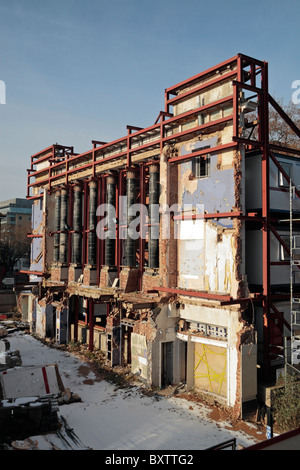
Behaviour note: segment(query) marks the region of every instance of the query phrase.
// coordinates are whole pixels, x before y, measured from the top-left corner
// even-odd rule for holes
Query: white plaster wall
[[[230,311],[226,309],[213,308],[208,306],[196,305],[185,303],[184,308],[179,309],[180,318],[184,319],[188,321],[199,322],[217,325],[222,326],[228,328],[229,324],[229,319]],[[181,297],[182,302],[184,303],[183,297]]]
[[[227,293],[231,292],[232,282],[235,275],[233,235],[232,233],[223,232],[220,239],[218,236],[217,226],[213,226],[206,222],[205,227],[205,290],[214,292]]]

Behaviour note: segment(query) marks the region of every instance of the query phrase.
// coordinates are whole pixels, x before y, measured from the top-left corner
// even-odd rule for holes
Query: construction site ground
[[[266,439],[266,430],[265,423],[257,423],[255,413],[246,420],[234,419],[226,408],[217,403],[212,396],[210,400],[193,391],[186,391],[184,383],[177,386],[170,386],[163,389],[152,389],[144,384],[126,368],[117,367],[111,368],[106,364],[103,353],[98,351],[90,352],[87,347],[76,344],[65,346],[58,346],[51,342],[36,338],[26,330],[10,323],[6,337],[10,343],[11,350],[19,350],[23,366],[57,364],[64,387],[79,398],[59,407],[59,413],[62,424],[61,436],[55,435],[54,443],[53,433],[46,436],[29,436],[35,447],[40,450],[52,448],[68,450],[76,448],[98,450],[204,450],[234,437],[240,449]],[[70,431],[74,439],[67,445],[65,439]]]

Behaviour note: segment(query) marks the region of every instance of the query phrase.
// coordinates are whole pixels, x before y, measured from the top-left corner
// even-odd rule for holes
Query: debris
[[[23,440],[19,440],[13,441],[11,444],[11,448],[12,446],[13,450],[33,450],[37,445],[37,441],[33,441],[30,439],[27,439]]]
[[[1,339],[0,342],[0,371],[19,366],[23,365],[22,364],[22,359],[21,361],[20,351],[16,350],[17,351],[11,351],[10,348],[10,344],[8,340],[6,339]]]
[[[62,396],[58,397],[58,401],[59,405],[66,404],[68,404],[81,401],[81,399],[78,395],[71,392],[70,389],[65,389],[61,394],[61,395]]]
[[[0,386],[2,390],[2,394],[3,398],[14,399],[22,397],[35,396],[43,397],[50,394],[55,395],[59,395],[64,389],[59,373],[58,368],[56,364],[49,364],[51,365],[39,366],[29,366],[12,369],[7,369],[1,372],[0,373]]]
[[[30,397],[14,400],[13,399],[9,400],[5,399],[0,402],[0,444],[10,444],[11,442],[21,440],[29,437],[33,434],[55,431],[59,427],[57,399],[54,397],[50,396],[45,398],[34,397]]]

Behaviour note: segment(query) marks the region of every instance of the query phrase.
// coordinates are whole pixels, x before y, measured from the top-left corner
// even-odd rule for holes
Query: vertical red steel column
[[[116,207],[115,207],[117,223],[116,226],[116,230],[115,249],[115,264],[117,269],[118,275],[119,273],[119,206],[120,186],[120,180],[121,170],[118,174],[117,178],[116,191]]]
[[[89,315],[89,350],[92,351],[93,351],[94,347],[94,303],[93,299],[89,299],[89,311],[88,309]]]
[[[120,204],[120,199],[123,195],[124,193],[123,189],[124,181],[124,171],[120,170],[119,174],[118,185],[116,200],[116,216],[118,221],[117,226],[117,234],[116,241],[117,245],[116,250],[116,262],[118,277],[119,277],[120,272],[121,268],[122,256],[122,245],[121,226],[123,222],[121,219],[122,212],[122,208]]]
[[[30,175],[31,169],[27,169],[27,198],[31,197],[30,196],[30,185],[29,187],[30,181]]]
[[[49,195],[51,192],[51,183],[52,171],[51,165],[52,167],[52,162],[54,161],[55,157],[55,147],[53,144],[52,149],[52,154],[49,159],[49,163],[48,178],[48,189]]]
[[[78,340],[78,328],[79,310],[79,299],[77,295],[75,296],[74,317],[74,341],[77,342]]]
[[[264,349],[264,356],[265,374],[268,374],[270,363],[269,347],[270,339],[270,277],[270,203],[269,180],[269,127],[268,104],[268,65],[265,61],[261,70],[262,92],[262,111],[261,115],[262,119],[261,125],[262,125],[261,133],[263,138],[262,159],[262,206],[263,228],[262,236],[263,240],[263,298],[263,327]]]
[[[171,112],[168,110],[170,109],[170,105],[168,103],[169,98],[169,94],[165,89],[165,112],[167,113]]]
[[[74,198],[73,187],[71,184],[69,187],[69,204],[68,223],[68,250],[68,264],[69,266],[72,261],[72,233],[71,233],[73,229],[73,206]]]
[[[131,143],[131,139],[130,137],[131,131],[128,127],[127,134],[127,167],[130,167],[131,165],[131,157],[130,153]]]
[[[140,216],[140,226],[139,249],[139,259],[139,289],[142,290],[142,280],[144,268],[145,248],[145,216],[144,212],[146,196],[145,195],[145,169],[144,164],[140,164],[140,203],[141,207]]]
[[[234,84],[233,87],[233,137],[239,137],[239,99],[240,87]],[[243,78],[242,75],[242,59],[239,55],[237,58],[237,82],[241,83]]]
[[[96,230],[96,260],[97,280],[97,285],[99,285],[100,279],[100,274],[102,262],[101,257],[101,246],[100,239],[97,232],[97,227]],[[101,204],[101,197],[102,183],[101,176],[98,180],[97,193],[97,209]],[[96,215],[96,228],[98,224],[100,217]]]
[[[87,261],[87,226],[88,214],[89,196],[88,185],[88,181],[84,181],[84,194],[83,215],[83,237],[82,258],[82,263],[83,269]]]

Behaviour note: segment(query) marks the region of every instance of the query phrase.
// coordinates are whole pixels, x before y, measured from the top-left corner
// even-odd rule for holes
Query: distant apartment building
[[[14,198],[0,202],[0,240],[9,240],[13,241],[17,240],[26,242],[25,241],[26,234],[31,232],[32,202],[32,201],[25,198]],[[30,265],[30,256],[24,256],[15,263],[14,270],[28,269]]]
[[[291,357],[284,354],[285,339],[291,335],[289,226],[290,202],[289,184],[300,184],[299,150],[275,145],[269,141],[268,107],[272,106],[300,137],[300,132],[268,93],[268,66],[266,62],[240,54],[164,90],[164,106],[153,125],[144,128],[128,125],[126,135],[112,142],[92,141],[92,148],[78,155],[72,147],[55,144],[32,156],[28,177],[28,200],[33,202],[31,280],[39,285],[40,293],[34,296],[34,327],[38,334],[55,338],[57,342],[79,341],[88,345],[90,349],[102,349],[110,366],[127,366],[149,386],[161,387],[184,382],[188,388],[209,394],[239,414],[249,404],[257,401],[259,384],[275,383],[278,372]],[[300,283],[299,274],[294,272],[294,293],[299,292]],[[300,205],[296,196],[292,210],[293,214],[300,214]]]

